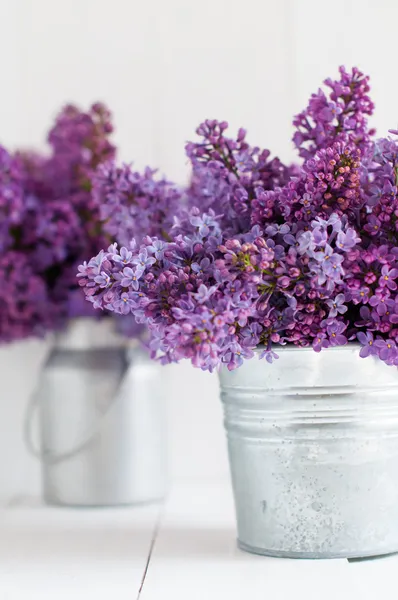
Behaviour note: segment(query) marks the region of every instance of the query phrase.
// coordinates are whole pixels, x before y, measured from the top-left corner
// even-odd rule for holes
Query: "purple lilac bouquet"
[[[141,242],[113,244],[79,267],[79,282],[93,307],[125,314],[133,314],[138,323],[146,323],[150,330],[152,355],[166,362],[189,358],[195,366],[211,370],[223,363],[233,370],[258,347],[262,348],[261,356],[272,362],[280,345],[312,346],[315,351],[357,340],[361,343],[360,356],[376,355],[390,365],[398,365],[398,243],[398,143],[395,138],[376,139],[366,120],[374,112],[367,78],[356,67],[349,73],[342,66],[338,80],[325,80],[328,90],[312,95],[307,108],[294,119],[294,142],[303,161],[300,167],[284,165],[269,153],[249,145],[242,129],[234,139],[227,136],[227,123],[207,120],[197,131],[202,140],[187,145],[187,153],[192,165],[192,181],[181,202],[172,205],[174,220],[165,236],[148,226]],[[122,195],[117,186],[110,186],[104,199],[105,211],[125,211]]]
[[[69,316],[88,312],[86,303],[82,303],[75,277],[76,267],[85,255],[96,252],[109,241],[100,228],[99,207],[92,201],[91,179],[99,164],[114,157],[115,149],[108,139],[112,129],[109,112],[102,104],[95,104],[87,114],[72,106],[65,107],[58,116],[48,136],[50,151],[48,156],[22,152],[11,154],[0,147],[0,246],[2,251],[0,262],[0,341],[10,341],[44,333],[63,325]]]
[[[50,318],[49,310],[46,306],[47,295],[44,280],[33,266],[27,253],[21,249],[21,230],[25,211],[24,172],[21,160],[7,152],[4,148],[0,147],[0,291],[0,340],[8,341],[25,337],[33,332],[40,331],[46,326]]]

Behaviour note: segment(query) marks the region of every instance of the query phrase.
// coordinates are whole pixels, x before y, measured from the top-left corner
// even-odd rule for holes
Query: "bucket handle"
[[[39,406],[39,394],[37,388],[32,394],[28,402],[24,417],[23,434],[24,443],[30,455],[48,464],[56,464],[75,457],[91,443],[97,434],[101,425],[119,398],[126,381],[126,375],[128,371],[128,363],[126,361],[119,381],[112,399],[91,431],[72,449],[59,454],[55,454],[36,446],[33,437],[33,425],[35,418],[35,414],[38,410]]]

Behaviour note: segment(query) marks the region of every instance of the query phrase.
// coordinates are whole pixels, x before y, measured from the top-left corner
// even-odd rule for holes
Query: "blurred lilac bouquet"
[[[129,242],[130,236],[138,240],[133,220],[126,217],[126,199],[116,177],[103,198],[105,211],[113,215],[115,227],[112,232],[117,237],[118,219],[123,231],[122,248],[116,242],[79,267],[78,278],[87,298],[95,307],[123,314],[133,314],[138,322],[147,324],[150,330],[152,355],[166,362],[189,358],[194,365],[211,371],[224,362],[230,370],[239,367],[243,359],[252,357],[257,346],[262,349],[261,356],[272,362],[280,345],[312,346],[315,351],[357,340],[361,343],[360,356],[376,355],[390,365],[398,365],[398,243],[398,142],[394,139],[376,139],[366,120],[374,108],[369,95],[368,78],[355,68],[350,73],[341,67],[339,79],[324,81],[327,89],[312,95],[307,108],[294,119],[294,143],[303,161],[300,167],[284,165],[269,153],[247,144],[244,129],[235,138],[227,137],[227,123],[208,120],[198,128],[200,142],[187,144],[187,153],[192,165],[192,182],[180,202],[168,204],[172,209],[168,232],[156,230],[157,217],[147,223],[141,243]]]
[[[62,327],[71,317],[80,316],[99,317],[98,313],[84,300],[76,280],[76,269],[85,257],[96,253],[115,238],[115,224],[112,216],[111,201],[105,208],[104,199],[108,183],[118,177],[121,186],[126,185],[129,177],[139,200],[139,206],[135,215],[146,232],[152,202],[157,204],[156,192],[168,194],[166,182],[156,182],[154,172],[148,170],[142,175],[132,172],[129,167],[123,168],[118,175],[109,168],[100,168],[114,159],[116,150],[109,138],[113,130],[110,113],[104,105],[97,103],[86,113],[73,106],[67,106],[61,111],[48,135],[50,151],[47,155],[23,152],[9,153],[4,147],[0,148],[0,341],[10,341],[44,333]],[[147,329],[132,317],[129,321],[124,319],[122,329],[130,336],[140,336]],[[119,226],[120,234],[120,243],[125,240]]]
[[[87,114],[72,106],[66,106],[58,116],[48,136],[50,151],[47,156],[22,152],[12,154],[0,147],[0,282],[0,341],[10,341],[44,333],[63,325],[69,316],[88,312],[81,300],[75,278],[77,265],[87,253],[97,252],[108,240],[102,233],[99,210],[91,196],[91,178],[98,165],[114,156],[115,149],[108,139],[112,129],[109,111],[102,104],[95,104]]]

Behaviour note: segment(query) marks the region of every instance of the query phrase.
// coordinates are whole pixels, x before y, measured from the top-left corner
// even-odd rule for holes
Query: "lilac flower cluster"
[[[270,151],[250,146],[246,140],[246,133],[244,129],[239,130],[236,138],[228,138],[225,134],[228,127],[228,123],[209,120],[198,127],[197,133],[203,140],[199,143],[188,143],[185,149],[192,165],[192,181],[188,192],[189,204],[193,207],[199,207],[202,212],[212,209],[215,213],[221,215],[220,225],[225,236],[245,233],[255,221],[256,211],[267,209],[268,219],[275,218],[275,208],[272,203],[266,204],[267,196],[266,192],[280,186],[287,184],[290,178],[297,170],[295,166],[286,166],[276,157],[270,159]]]
[[[19,250],[20,241],[18,233],[23,221],[25,200],[23,182],[23,167],[21,161],[7,152],[4,148],[0,147],[0,282],[0,338],[3,342],[24,337],[32,332],[40,332],[50,317],[50,310],[45,306],[46,290],[43,280],[34,270],[26,253]]]
[[[103,164],[98,170],[93,182],[93,199],[96,205],[100,207],[100,213],[101,219],[104,223],[104,231],[121,244],[127,246],[132,239],[141,240],[143,236],[147,234],[166,238],[172,226],[182,201],[182,193],[178,188],[165,180],[156,178],[156,172],[148,167],[143,174],[134,171],[130,165],[118,166],[113,162]]]
[[[95,103],[87,113],[68,105],[61,111],[48,135],[50,151],[47,155],[19,152],[12,154],[0,146],[0,341],[9,341],[42,334],[63,325],[69,317],[83,315],[98,316],[85,301],[77,284],[75,274],[77,266],[85,256],[98,252],[110,239],[102,223],[101,204],[92,193],[92,180],[98,166],[115,158],[115,148],[108,139],[113,129],[107,107]],[[130,331],[142,331],[142,326],[135,325]]]
[[[255,347],[263,347],[262,355],[270,362],[276,357],[278,345],[312,346],[315,351],[359,340],[361,356],[375,355],[390,365],[398,365],[398,248],[396,241],[398,226],[398,143],[395,138],[376,140],[365,118],[373,112],[367,77],[354,68],[350,73],[341,67],[339,80],[324,82],[331,91],[328,96],[321,90],[311,97],[308,108],[294,119],[294,141],[303,160],[301,167],[285,166],[268,152],[249,146],[242,129],[234,140],[226,137],[227,123],[208,120],[198,128],[201,142],[188,144],[187,152],[192,164],[192,181],[183,198],[186,207],[175,206],[174,223],[165,235],[148,227],[145,238],[120,245],[115,242],[79,267],[79,282],[92,306],[125,315],[133,314],[137,322],[147,324],[151,333],[151,351],[165,362],[189,358],[195,366],[213,371],[221,362],[233,369],[252,356]],[[115,201],[107,199],[108,210],[114,210]]]
[[[375,131],[368,129],[367,116],[373,115],[374,105],[368,95],[369,89],[369,77],[363,75],[356,67],[349,73],[344,67],[340,67],[340,78],[335,81],[327,78],[324,83],[330,90],[328,95],[321,89],[310,97],[308,106],[303,112],[296,116],[293,122],[296,129],[293,139],[295,145],[299,151],[300,156],[306,160],[314,156],[317,151],[331,146],[333,142],[351,143],[359,148],[363,153],[366,149]]]
[[[11,230],[20,223],[23,215],[24,197],[22,183],[22,165],[17,159],[9,154],[6,149],[0,146],[0,252],[4,252],[12,243]]]

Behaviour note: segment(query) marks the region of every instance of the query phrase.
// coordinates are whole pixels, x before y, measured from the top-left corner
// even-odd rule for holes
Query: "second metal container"
[[[47,503],[64,505],[101,506],[141,503],[161,499],[166,493],[167,475],[164,409],[164,371],[138,346],[132,347],[114,333],[112,320],[77,319],[71,323],[67,331],[58,335],[54,348],[44,368],[39,386],[37,402],[39,407],[41,428],[41,450],[44,496]]]
[[[398,551],[398,371],[375,358],[360,359],[358,346],[354,344],[315,353],[312,349],[284,348],[278,349],[279,359],[272,365],[254,358],[235,371],[221,370],[220,377],[238,528],[238,543],[244,550],[273,556],[303,558],[365,557]]]

